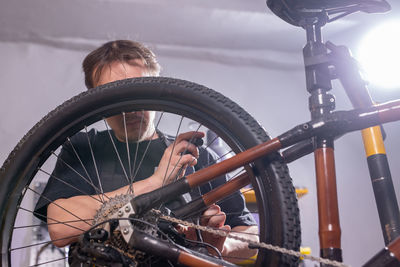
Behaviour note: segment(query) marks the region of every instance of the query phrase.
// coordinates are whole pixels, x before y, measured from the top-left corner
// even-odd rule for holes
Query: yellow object
[[[256,203],[256,199],[254,190],[252,189],[249,190],[248,188],[242,188],[241,191],[243,195],[245,198],[246,203]]]
[[[300,253],[304,255],[311,255],[311,248],[309,247],[300,247]],[[305,258],[301,257],[299,258],[302,260]]]
[[[256,203],[256,199],[254,190],[246,188],[242,188],[241,191],[245,199],[246,203]],[[296,193],[298,198],[302,197],[303,196],[308,193],[308,189],[306,188],[296,188]]]
[[[253,266],[255,263],[257,259],[257,255],[254,256],[239,263],[238,264],[238,265],[243,266]],[[300,249],[300,253],[304,255],[311,255],[311,248],[309,247],[301,247]],[[303,260],[303,257],[300,257],[301,260]]]
[[[240,263],[237,264],[240,266],[253,266],[255,263],[257,259],[257,255],[255,255],[250,258],[240,262]]]
[[[379,154],[386,154],[381,131],[380,126],[376,126],[362,130],[362,134],[364,145],[365,150],[366,152],[366,156],[368,157],[372,155]]]
[[[298,188],[294,189],[296,190],[297,197],[299,198],[307,194],[308,193],[308,189],[306,188]]]

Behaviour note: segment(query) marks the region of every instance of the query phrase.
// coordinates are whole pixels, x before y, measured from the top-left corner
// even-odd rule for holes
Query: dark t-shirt
[[[132,164],[129,171],[127,147],[125,143],[118,141],[111,131],[102,131],[90,130],[87,134],[82,132],[77,134],[64,144],[59,156],[54,170],[48,181],[43,193],[35,207],[35,213],[38,218],[45,220],[47,213],[47,207],[50,202],[62,198],[67,198],[79,195],[90,195],[99,194],[100,191],[109,192],[129,184],[127,177],[133,176],[135,181],[143,180],[151,176],[158,165],[168,144],[174,141],[160,133],[160,138],[149,141],[129,144],[129,153]],[[243,225],[253,225],[257,224],[245,206],[243,196],[238,192],[217,203],[227,215],[226,223],[232,227]],[[194,169],[190,166],[186,171],[186,175],[213,163],[217,157],[213,151],[200,147],[198,162]],[[219,186],[227,181],[226,177],[222,176],[191,191],[189,198],[193,199]],[[142,161],[142,154],[145,156]]]

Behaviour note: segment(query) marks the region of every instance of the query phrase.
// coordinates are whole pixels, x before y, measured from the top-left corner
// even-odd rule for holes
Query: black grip
[[[190,140],[190,144],[191,143],[198,147],[202,146],[204,143],[203,139],[201,138],[195,138],[192,140]]]
[[[193,144],[197,147],[199,147],[203,145],[204,143],[203,139],[201,138],[195,138],[188,141]],[[189,152],[185,150],[186,151],[182,154],[190,154]]]

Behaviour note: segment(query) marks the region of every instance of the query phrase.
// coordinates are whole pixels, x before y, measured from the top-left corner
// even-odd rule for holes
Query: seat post
[[[334,137],[325,132],[323,135],[315,137],[313,141],[316,173],[317,194],[318,206],[320,250],[320,256],[331,260],[342,261],[341,238],[336,179],[334,155]],[[303,50],[303,55],[305,67],[307,91],[310,93],[309,102],[309,108],[311,115],[311,119],[323,119],[324,115],[331,113],[335,108],[335,99],[333,95],[328,92],[332,89],[331,81],[330,62],[328,55],[328,51],[325,45],[322,41],[322,34],[321,30],[322,26],[326,24],[327,19],[327,15],[323,13],[317,13],[316,16],[304,19],[301,26],[306,30],[307,42]]]

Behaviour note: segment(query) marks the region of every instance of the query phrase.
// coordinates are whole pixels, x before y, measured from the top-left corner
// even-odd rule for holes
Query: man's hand
[[[225,236],[225,237],[207,232],[202,232],[203,241],[217,248],[225,259],[226,260],[234,263],[238,263],[249,258],[257,253],[257,249],[249,249],[248,244]],[[209,207],[203,214],[200,221],[201,225],[230,232],[233,235],[241,236],[254,241],[252,242],[258,242],[258,226],[237,226],[232,229],[229,225],[225,225],[226,215],[220,208],[219,206],[214,204]],[[187,239],[197,240],[195,229],[186,227],[179,225],[178,227],[178,231],[185,234]],[[209,248],[209,253],[216,255],[215,250]]]
[[[228,225],[225,225],[226,215],[221,209],[218,205],[213,204],[205,211],[201,217],[200,222],[201,226],[207,226],[216,229],[224,230],[229,232],[232,228]],[[226,238],[222,236],[203,231],[201,234],[204,242],[209,244],[215,247],[222,253],[224,245]],[[186,235],[186,238],[193,240],[197,240],[195,229],[179,226],[178,230]],[[216,255],[216,251],[210,248],[209,251],[212,254]]]
[[[225,225],[226,215],[221,209],[219,206],[214,204],[209,207],[203,214],[199,223],[204,226],[212,227],[212,228],[226,231],[230,232],[231,228],[229,225]],[[225,237],[207,232],[202,232],[203,241],[212,245],[218,249],[223,254],[224,244],[226,239],[226,235]],[[215,254],[214,250],[210,249],[209,252]]]
[[[195,139],[204,137],[204,133],[200,132],[190,131],[192,132],[181,133],[176,139],[165,151],[157,169],[154,173],[149,179],[153,182],[156,187],[160,187],[169,183],[170,183],[176,179],[183,177],[185,173],[185,169],[189,166],[193,166],[197,164],[197,159],[199,156],[199,151],[197,147],[192,143]]]
[[[61,223],[59,222],[75,221],[79,218],[88,219],[92,219],[101,205],[101,195],[96,195],[90,196],[80,195],[65,199],[60,198],[49,205],[47,211],[50,236],[56,246],[61,247],[76,241],[78,236],[90,228],[91,224],[84,221],[80,221],[73,223]],[[175,145],[171,144],[165,151],[157,169],[153,175],[146,179],[132,183],[133,190],[136,196],[152,191],[160,187],[173,181],[177,176],[182,177],[187,166],[192,166],[196,165],[199,152],[196,146],[188,141],[204,137],[204,133],[200,132],[188,132],[179,135],[175,141]],[[104,194],[108,199],[122,194],[127,194],[130,186],[128,185]]]

